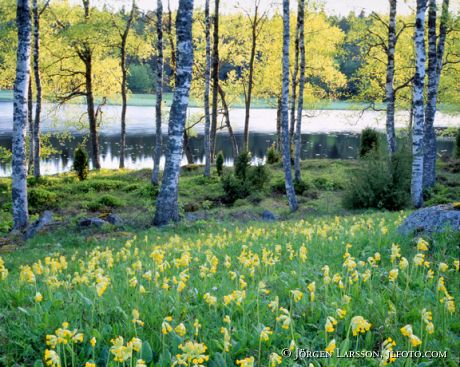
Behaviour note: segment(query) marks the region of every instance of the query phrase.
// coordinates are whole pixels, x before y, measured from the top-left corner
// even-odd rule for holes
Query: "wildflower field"
[[[408,239],[397,234],[396,227],[404,217],[403,212],[344,217],[329,217],[269,224],[238,224],[197,223],[185,229],[148,230],[128,240],[104,240],[79,247],[55,247],[51,244],[44,244],[24,256],[20,250],[0,257],[0,365],[56,366],[252,366],[305,365],[310,366],[457,366],[460,347],[460,322],[456,299],[459,293],[458,235],[447,234],[431,239]],[[326,353],[329,358],[294,359],[300,348]],[[381,357],[363,358],[339,358],[354,351],[378,351]],[[444,358],[429,359],[423,355],[423,351],[447,351]],[[421,355],[410,358],[397,357],[396,351],[420,351]]]

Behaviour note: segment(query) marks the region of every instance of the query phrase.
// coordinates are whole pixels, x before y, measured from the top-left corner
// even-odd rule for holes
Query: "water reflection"
[[[337,159],[356,159],[359,145],[359,135],[354,133],[332,133],[315,134],[302,134],[302,142],[301,159],[310,159],[326,158]],[[152,157],[155,139],[154,134],[132,134],[127,136],[127,145],[125,161],[126,167],[131,169],[150,168],[154,166]],[[50,143],[59,152],[42,161],[43,174],[52,174],[70,171],[73,163],[73,155],[76,148],[83,140],[83,135],[76,135],[70,140],[63,142],[55,137],[50,137]],[[101,148],[101,164],[103,168],[116,169],[119,165],[119,136],[102,134],[100,138]],[[267,150],[276,139],[276,135],[269,133],[252,133],[249,139],[250,150],[255,160],[263,161]],[[198,135],[190,139],[190,145],[195,163],[200,164],[204,162],[203,135]],[[225,165],[232,165],[232,150],[228,135],[223,134],[217,136],[217,151],[222,151],[226,159]],[[454,149],[454,140],[439,139],[438,144],[438,154],[444,156],[452,156]],[[11,166],[0,163],[0,176],[9,176],[11,172]],[[0,145],[11,149],[11,136],[0,136]],[[242,134],[236,134],[240,147],[242,144]],[[161,164],[164,165],[164,155],[161,160]],[[187,164],[185,156],[182,164]]]

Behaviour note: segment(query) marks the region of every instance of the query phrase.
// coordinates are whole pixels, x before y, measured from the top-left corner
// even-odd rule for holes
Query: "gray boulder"
[[[398,228],[398,232],[405,235],[414,234],[427,234],[438,233],[448,229],[456,231],[460,231],[460,208],[451,204],[441,205],[419,209],[410,214]]]
[[[265,209],[261,215],[262,220],[267,221],[276,221],[277,219],[275,215],[270,211]]]
[[[53,215],[51,211],[45,211],[36,221],[29,225],[24,235],[25,239],[29,239],[31,238],[37,233],[41,231],[47,226],[53,223]]]
[[[102,227],[103,225],[109,223],[104,220],[100,218],[92,217],[90,218],[83,218],[79,220],[78,225],[80,227],[91,227],[93,226],[98,227]]]

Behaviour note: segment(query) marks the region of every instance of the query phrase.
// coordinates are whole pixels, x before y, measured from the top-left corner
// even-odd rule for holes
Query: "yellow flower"
[[[203,297],[204,300],[208,305],[213,306],[217,304],[217,297],[213,296],[209,293],[205,293]]]
[[[382,347],[382,357],[380,362],[379,367],[382,367],[392,363],[396,360],[396,358],[393,352],[393,349],[396,344],[392,338],[388,338],[383,342]]]
[[[327,347],[326,346],[325,351],[329,353],[331,355],[333,354],[336,348],[336,343],[335,339],[332,339],[329,343]]]
[[[260,340],[263,341],[268,341],[271,334],[272,336],[273,332],[274,331],[271,331],[270,327],[264,327],[260,333]]]
[[[147,367],[147,366],[144,360],[140,359],[139,358],[136,362],[136,363],[135,367]]]
[[[90,339],[90,343],[93,348],[96,346],[96,339],[97,338],[93,337]]]
[[[140,319],[140,314],[138,310],[137,309],[133,309],[132,313],[133,319],[132,318],[132,323],[136,324],[140,326],[144,326],[144,322],[141,320]]]
[[[271,353],[269,357],[269,367],[275,367],[281,364],[282,362],[282,357],[276,353]]]
[[[411,325],[409,324],[407,325],[406,325],[400,329],[400,330],[402,334],[403,335],[408,337],[413,334],[413,330]]]
[[[345,312],[347,311],[340,308],[337,308],[336,311],[337,316],[341,319],[343,319],[346,315],[347,312]]]
[[[189,341],[187,341],[184,345],[182,344],[179,345],[179,349],[181,349],[182,353],[176,355],[177,360],[177,364],[182,365],[188,366],[199,367],[204,366],[204,362],[208,361],[209,357],[205,354],[207,349],[205,344]]]
[[[401,257],[400,250],[400,246],[397,244],[393,243],[391,249],[391,255],[390,260],[391,258],[391,263],[395,263],[394,262],[396,259]]]
[[[431,269],[429,269],[427,273],[426,278],[429,280],[434,278],[434,271]]]
[[[224,334],[224,350],[225,352],[229,352],[231,345],[231,338],[229,330],[226,328],[222,327],[221,329],[221,333]]]
[[[417,243],[417,250],[420,251],[428,251],[429,247],[428,241],[427,243],[423,238],[419,238],[418,242]]]
[[[415,347],[416,347],[421,344],[421,340],[415,335],[413,334],[409,336],[410,341],[412,346]]]
[[[174,330],[175,330],[176,334],[182,337],[185,336],[187,330],[186,329],[185,325],[182,323],[180,323],[180,324],[176,326]]]
[[[448,270],[449,266],[445,263],[441,262],[440,264],[439,262],[439,271],[442,272],[446,272]]]
[[[224,322],[228,324],[232,323],[231,322],[231,320],[229,316],[227,314],[223,319]]]
[[[240,367],[254,367],[254,357],[248,357],[241,360],[237,360],[236,363],[238,365],[240,365]]]
[[[165,318],[164,319],[162,323],[162,328],[161,330],[163,335],[165,335],[169,334],[172,330],[173,329],[171,325],[168,323],[172,321],[172,317],[169,316]]]
[[[4,260],[3,260],[1,256],[0,257],[0,280],[5,280],[7,278],[8,274],[8,270],[5,266]]]
[[[422,266],[424,263],[424,259],[425,255],[421,253],[418,253],[414,256],[413,261],[416,266]]]
[[[404,257],[403,256],[400,260],[399,264],[399,268],[402,270],[405,270],[409,265],[409,264],[408,260]]]
[[[53,350],[46,349],[44,355],[44,360],[47,366],[54,367],[60,367],[61,365],[61,363],[59,355]]]
[[[334,318],[330,316],[328,316],[326,320],[325,327],[325,331],[330,333],[335,331],[335,330],[334,326],[337,325],[337,320]]]
[[[455,260],[454,262],[454,266],[457,272],[460,270],[460,260]]]
[[[133,350],[137,352],[141,351],[142,347],[142,340],[138,338],[135,337],[134,336],[128,344],[129,347],[132,347]]]
[[[432,322],[428,322],[426,325],[426,330],[428,334],[433,334],[434,332],[434,324]]]
[[[279,308],[279,298],[277,295],[274,300],[269,303],[268,306],[272,312],[277,312]]]
[[[35,296],[34,297],[35,302],[38,303],[42,302],[43,298],[42,294],[40,292],[36,292]]]
[[[303,297],[303,293],[301,291],[297,290],[291,290],[291,294],[293,295],[293,298],[295,302],[299,302]]]
[[[31,283],[35,283],[36,279],[34,274],[33,271],[30,266],[26,265],[27,266],[20,266],[20,277],[19,275],[20,282]]]
[[[366,333],[371,328],[372,324],[370,323],[361,316],[354,316],[351,320],[351,324],[353,336],[357,336],[360,333]]]
[[[90,361],[89,361],[85,363],[85,367],[96,367],[96,364],[94,362]]]
[[[200,328],[201,328],[201,325],[198,319],[195,319],[194,323],[195,335],[196,336],[198,336]]]
[[[398,273],[399,273],[398,269],[392,269],[389,273],[389,281],[392,282],[396,282],[396,281],[398,277]]]
[[[282,307],[280,307],[279,311],[283,312],[276,318],[277,321],[281,321],[282,325],[280,326],[284,329],[289,329],[291,322],[290,314],[289,311]]]
[[[131,358],[132,357],[133,345],[129,343],[125,346],[124,347],[124,342],[123,337],[120,336],[116,338],[111,340],[112,346],[109,351],[114,355],[114,360],[117,362],[123,362]]]

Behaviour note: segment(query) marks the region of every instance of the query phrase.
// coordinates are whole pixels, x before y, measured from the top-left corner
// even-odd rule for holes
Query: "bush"
[[[251,160],[251,156],[250,152],[244,151],[237,158],[234,169],[235,175],[238,179],[245,180],[246,178],[247,172],[250,166]]]
[[[361,166],[354,170],[351,174],[348,187],[346,189],[343,201],[345,207],[351,209],[378,208],[376,209],[398,210],[402,209],[410,203],[410,184],[411,174],[410,155],[404,152],[397,152],[391,159],[384,155],[380,156],[376,152],[368,154],[361,162]]]
[[[55,207],[57,202],[57,195],[53,192],[40,188],[33,188],[28,191],[28,203],[31,209],[31,213],[37,213]]]
[[[223,201],[228,204],[233,204],[236,200],[246,198],[250,194],[250,190],[249,186],[245,180],[240,179],[233,174],[228,174],[222,177],[222,184],[225,194],[223,198]]]
[[[88,204],[88,209],[95,211],[105,209],[109,209],[121,207],[125,205],[125,204],[123,200],[112,195],[103,195],[98,199]]]
[[[86,179],[88,175],[89,171],[89,161],[88,154],[81,144],[75,151],[74,158],[73,168],[77,175],[77,176],[81,182],[82,181]]]
[[[309,190],[311,190],[311,186],[308,182],[301,180],[294,180],[294,189],[296,194],[299,195],[303,195],[307,193],[308,193]]]
[[[379,136],[378,132],[374,129],[370,128],[367,128],[362,131],[360,140],[359,157],[362,158],[366,157],[366,156],[372,152],[378,152],[379,146]]]
[[[460,158],[460,128],[457,129],[456,140],[456,145],[455,150],[456,148],[455,156],[456,158]]]
[[[269,148],[267,151],[266,156],[266,161],[268,162],[266,163],[271,165],[280,162],[281,158],[281,156],[280,152],[276,149],[275,144],[274,142]]]
[[[263,190],[270,177],[268,169],[263,165],[259,165],[254,167],[250,167],[250,169],[247,174],[247,180],[251,189],[258,190],[260,191]]]
[[[222,152],[220,152],[217,154],[216,161],[216,168],[218,176],[221,177],[223,172],[224,158],[224,156]]]

